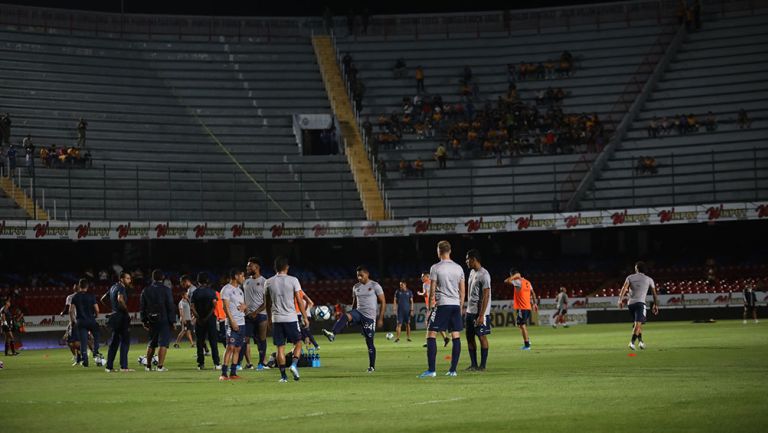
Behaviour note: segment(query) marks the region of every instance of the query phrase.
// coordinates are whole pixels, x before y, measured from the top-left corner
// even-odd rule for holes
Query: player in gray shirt
[[[463,328],[462,315],[466,291],[466,285],[464,271],[460,266],[451,260],[451,244],[447,241],[440,241],[437,245],[437,254],[440,261],[430,268],[430,305],[434,303],[437,307],[430,313],[427,342],[427,349],[428,369],[422,373],[419,378],[436,377],[435,364],[437,350],[435,338],[437,332],[445,330],[451,332],[452,340],[452,355],[450,368],[446,376],[456,376],[456,369],[461,351],[460,334]]]
[[[241,365],[244,357],[246,361],[245,369],[251,369],[255,368],[259,371],[265,369],[264,362],[266,354],[266,345],[267,323],[266,307],[264,303],[265,284],[266,280],[260,273],[260,264],[257,258],[253,257],[248,259],[246,269],[248,277],[243,284],[244,297],[246,306],[245,315],[245,325],[244,338],[245,348],[241,349],[238,365]],[[250,342],[252,338],[256,342],[259,354],[259,360],[258,365],[254,367],[251,361],[251,351]]]
[[[186,336],[193,348],[195,347],[192,335],[192,320],[190,303],[187,292],[182,292],[182,298],[179,303],[178,307],[180,326],[180,331],[177,336],[176,342],[174,344],[174,348],[179,348],[180,341]]]
[[[331,332],[323,328],[323,333],[332,343],[335,339],[336,335],[340,333],[350,324],[359,324],[367,345],[369,357],[369,364],[368,373],[375,372],[376,349],[374,343],[375,326],[382,327],[386,303],[382,287],[376,281],[370,280],[370,271],[363,265],[357,267],[356,274],[358,283],[353,286],[353,307],[351,311],[340,315]]]
[[[558,324],[562,324],[564,328],[568,328],[566,320],[567,311],[568,303],[568,297],[567,292],[565,287],[560,287],[560,291],[556,297],[556,310],[553,316],[552,327],[556,329]]]
[[[635,351],[635,342],[639,340],[639,345],[640,349],[645,349],[645,345],[642,336],[642,327],[646,320],[646,306],[645,301],[649,288],[652,292],[654,303],[652,309],[654,315],[658,315],[658,296],[655,284],[653,280],[645,274],[646,266],[642,261],[635,264],[635,273],[628,276],[625,281],[620,293],[618,304],[619,308],[623,308],[625,300],[625,295],[629,294],[628,308],[633,317],[634,325],[633,332],[629,348]]]
[[[287,274],[289,267],[287,259],[283,257],[277,257],[274,263],[274,269],[277,274],[265,281],[265,300],[267,309],[270,313],[273,330],[273,341],[277,349],[277,362],[280,369],[281,377],[280,382],[287,382],[285,349],[286,341],[291,342],[294,346],[292,354],[292,362],[290,369],[295,381],[299,380],[298,362],[301,355],[301,334],[297,316],[296,305],[298,304],[304,326],[309,326],[305,308],[299,297],[301,289],[298,279]]]
[[[491,333],[490,313],[491,307],[491,280],[490,275],[486,269],[482,267],[480,251],[473,249],[466,253],[466,263],[470,271],[468,282],[468,295],[466,321],[466,336],[471,365],[465,370],[470,371],[485,371],[487,361],[489,345],[487,335]],[[477,360],[477,348],[475,336],[479,339],[481,350],[481,360],[479,366]]]

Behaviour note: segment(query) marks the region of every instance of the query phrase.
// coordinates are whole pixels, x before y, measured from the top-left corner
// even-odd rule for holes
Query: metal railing
[[[23,189],[29,197],[35,197],[34,190],[42,196],[35,203],[54,220],[63,219],[93,218],[97,213],[102,220],[133,218],[138,220],[153,219],[182,220],[209,219],[212,212],[228,211],[232,220],[276,220],[296,221],[329,219],[356,220],[361,217],[359,201],[345,197],[346,191],[340,187],[345,181],[345,173],[325,173],[329,187],[328,192],[338,193],[338,200],[328,207],[329,200],[318,201],[305,197],[308,172],[298,169],[289,174],[283,170],[266,170],[255,174],[263,184],[281,190],[280,186],[290,187],[284,193],[297,196],[288,202],[294,204],[289,217],[281,212],[257,191],[248,191],[249,180],[236,170],[216,170],[126,167],[101,165],[88,168],[55,168],[46,173],[38,169],[36,182],[19,166],[12,181],[15,188]],[[95,183],[93,177],[79,177],[78,172],[99,171],[100,182]],[[259,203],[258,210],[242,208],[241,203]],[[56,176],[57,187],[52,186],[51,176],[55,171],[65,176]],[[43,181],[47,188],[38,186]]]

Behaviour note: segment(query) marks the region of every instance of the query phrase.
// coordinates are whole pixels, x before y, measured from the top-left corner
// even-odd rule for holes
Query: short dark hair
[[[479,262],[482,262],[481,254],[480,254],[479,250],[475,249],[470,249],[466,254],[467,258],[471,258],[474,259]]]
[[[152,279],[153,281],[162,282],[165,278],[165,276],[162,270],[158,269],[154,269],[152,272]]]
[[[635,266],[638,272],[643,273],[645,273],[647,268],[645,263],[643,261],[639,261],[635,263]]]
[[[261,267],[261,261],[259,258],[255,257],[252,257],[248,258],[247,262],[250,263],[256,264],[257,266]]]
[[[283,256],[280,256],[274,259],[274,269],[276,272],[280,272],[288,268],[289,263],[287,258]]]
[[[209,283],[209,277],[207,273],[208,272],[199,272],[197,276],[197,280],[198,284],[203,285],[205,285]]]
[[[229,276],[230,280],[233,279],[235,279],[237,275],[242,274],[245,272],[241,269],[236,268],[232,268],[229,272]]]
[[[183,274],[180,278],[180,281],[192,281],[191,276],[187,274]]]
[[[511,266],[509,270],[509,272],[510,276],[516,274],[520,273],[520,271],[515,266]]]
[[[370,272],[366,265],[360,265],[356,267],[356,272],[364,272],[370,274]]]
[[[119,279],[121,279],[125,276],[131,276],[129,272],[122,270],[119,274]]]
[[[87,288],[89,285],[88,280],[85,278],[80,278],[78,282],[78,287],[81,288]]]

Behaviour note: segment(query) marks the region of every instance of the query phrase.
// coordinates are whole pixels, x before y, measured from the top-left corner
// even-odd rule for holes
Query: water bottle
[[[318,368],[321,367],[320,355],[319,351],[317,351],[315,357],[315,363],[314,367]]]

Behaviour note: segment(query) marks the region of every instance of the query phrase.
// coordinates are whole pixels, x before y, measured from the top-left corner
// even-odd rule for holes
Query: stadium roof
[[[357,13],[362,13],[366,10],[371,14],[427,13],[496,10],[504,8],[515,9],[525,9],[582,4],[612,3],[613,2],[595,0],[589,1],[541,0],[530,2],[504,2],[485,0],[476,0],[472,2],[447,2],[443,4],[397,0],[390,0],[373,3],[355,2],[347,0],[316,1],[310,0],[296,0],[287,2],[260,0],[250,1],[232,0],[179,1],[175,0],[44,0],[9,0],[2,3],[30,6],[109,12],[118,12],[148,14],[237,16],[321,16],[327,4],[335,15],[346,15],[351,10]]]

